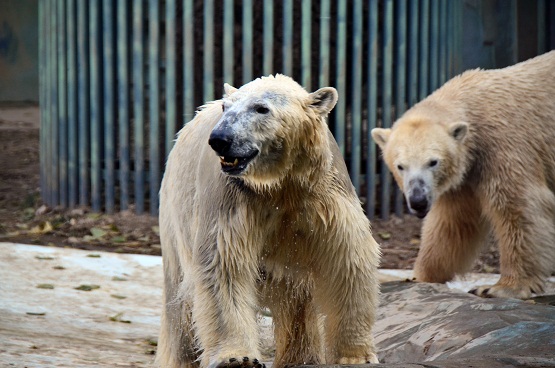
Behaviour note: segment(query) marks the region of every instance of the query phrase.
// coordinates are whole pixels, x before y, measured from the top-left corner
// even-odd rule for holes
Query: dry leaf
[[[391,233],[387,232],[381,232],[377,234],[379,235],[381,239],[386,240],[390,239],[391,237]]]
[[[101,288],[100,287],[99,285],[93,285],[83,284],[73,289],[84,291],[89,291],[97,289]]]

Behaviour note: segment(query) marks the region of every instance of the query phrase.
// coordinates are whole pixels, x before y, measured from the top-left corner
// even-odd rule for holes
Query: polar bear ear
[[[371,132],[372,137],[376,144],[383,150],[389,138],[391,133],[391,129],[387,128],[388,129],[382,128],[373,128]]]
[[[448,133],[457,141],[462,142],[466,136],[468,131],[468,123],[464,122],[456,122],[450,124],[448,129]]]
[[[337,102],[338,98],[338,93],[334,88],[330,87],[324,87],[314,92],[309,94],[308,101],[308,105],[316,111],[320,115],[327,115],[333,108]]]
[[[238,89],[232,86],[227,83],[224,83],[224,91],[225,93],[224,97],[228,97],[232,94],[238,90]]]

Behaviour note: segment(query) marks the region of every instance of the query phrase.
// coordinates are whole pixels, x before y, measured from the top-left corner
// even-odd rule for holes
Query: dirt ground
[[[161,254],[157,219],[147,215],[137,215],[130,211],[110,215],[94,213],[88,208],[65,209],[49,208],[43,204],[40,197],[39,178],[39,111],[37,106],[28,105],[24,106],[0,106],[0,241],[107,251],[156,255]],[[421,221],[413,216],[406,215],[400,218],[393,217],[387,221],[373,220],[372,226],[375,237],[382,247],[382,268],[401,269],[411,269],[419,248]],[[487,245],[473,269],[477,272],[498,272],[499,268],[497,251],[493,245]]]

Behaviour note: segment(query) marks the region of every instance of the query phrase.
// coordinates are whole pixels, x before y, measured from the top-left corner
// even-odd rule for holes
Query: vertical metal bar
[[[44,115],[41,117],[41,130],[43,130],[44,144],[44,164],[45,168],[44,172],[43,181],[44,190],[42,193],[42,198],[47,205],[51,205],[51,178],[52,174],[51,145],[51,135],[52,119],[51,115],[52,105],[52,86],[50,69],[51,71],[51,40],[54,33],[52,31],[52,19],[51,15],[52,11],[52,4],[53,0],[46,0],[44,4],[45,14],[44,16],[46,28],[44,35],[45,61],[45,73],[44,77],[45,91],[45,108]],[[42,120],[46,123],[42,125]]]
[[[311,14],[311,0],[302,0],[302,7],[301,42],[301,83],[303,87],[309,91],[311,90],[311,52],[312,48],[311,39],[311,29],[312,23]]]
[[[129,145],[129,126],[130,122],[129,115],[129,60],[128,53],[129,49],[128,28],[128,19],[129,9],[127,0],[118,0],[117,5],[117,54],[118,106],[119,166],[119,178],[120,196],[119,200],[120,206],[120,210],[127,210],[129,205],[130,158]]]
[[[353,19],[352,42],[352,56],[351,105],[351,148],[350,173],[351,178],[356,191],[360,193],[361,148],[362,142],[361,136],[362,128],[362,118],[361,120],[362,108],[361,96],[362,94],[362,62],[363,14],[362,0],[353,0]]]
[[[142,214],[144,211],[145,190],[144,189],[145,178],[144,167],[144,112],[143,107],[144,99],[144,82],[143,75],[144,71],[143,60],[143,5],[142,0],[134,0],[133,5],[133,101],[134,137],[134,187],[135,209],[138,214]]]
[[[243,49],[242,58],[243,80],[243,84],[247,83],[253,79],[253,62],[252,58],[253,48],[253,7],[252,0],[243,0],[242,33],[242,43]]]
[[[234,64],[234,0],[224,0],[223,40],[223,78],[224,82],[229,84],[234,85],[234,74],[233,70]]]
[[[50,130],[50,164],[51,174],[49,182],[50,184],[50,206],[57,206],[59,203],[59,185],[58,181],[59,173],[58,148],[58,71],[57,67],[58,61],[57,45],[58,39],[58,35],[57,2],[53,0],[51,4],[50,16],[51,18],[50,33],[50,83],[51,89],[50,93],[51,97],[50,101],[51,113],[50,117],[51,121]]]
[[[283,56],[283,73],[291,77],[295,77],[293,75],[293,0],[284,0],[283,5],[283,50],[282,48]]]
[[[429,72],[428,74],[429,63],[429,0],[421,0],[420,27],[420,48],[419,89],[419,100],[425,99],[429,92]]]
[[[103,139],[104,147],[104,177],[105,211],[108,213],[114,213],[115,198],[114,189],[115,185],[114,166],[115,155],[114,138],[115,115],[114,92],[114,69],[115,65],[114,60],[114,26],[113,22],[114,8],[111,0],[103,0],[102,16],[103,32],[103,104],[104,126],[104,135]]]
[[[159,5],[158,0],[150,0],[149,3],[149,102],[149,177],[150,211],[151,215],[158,215],[158,196],[160,179],[159,119],[160,115],[159,106],[160,102],[159,89],[160,88],[159,81],[159,27],[160,23],[159,12]],[[211,93],[213,94],[213,87]]]
[[[78,199],[78,165],[77,142],[78,121],[77,116],[77,57],[76,43],[77,39],[76,18],[76,0],[67,0],[67,27],[68,41],[67,45],[68,63],[67,73],[68,85],[68,179],[68,205],[72,207],[76,206]]]
[[[546,22],[546,16],[547,8],[545,0],[537,0],[537,17],[538,21],[537,28],[537,51],[538,55],[546,52],[546,45],[547,47],[546,38],[547,31]],[[554,6],[555,4],[552,0],[551,5]],[[551,21],[555,21],[553,18]]]
[[[67,207],[68,199],[67,193],[68,177],[68,162],[67,131],[68,127],[67,114],[67,78],[66,73],[67,47],[66,42],[67,38],[66,31],[65,2],[59,2],[57,9],[58,40],[57,44],[58,62],[57,66],[58,68],[58,123],[59,128],[58,133],[58,142],[59,158],[58,162],[59,168],[59,192],[60,206]]]
[[[391,126],[392,90],[393,38],[393,0],[385,0],[384,5],[383,48],[383,72],[382,95],[382,126],[386,128]],[[386,165],[382,165],[381,174],[381,216],[384,220],[388,219],[390,211],[390,198],[391,180],[390,175]]]
[[[410,24],[408,48],[408,58],[409,66],[407,72],[408,89],[407,91],[408,107],[412,107],[418,100],[418,70],[419,66],[418,55],[419,50],[418,43],[418,35],[419,5],[418,1],[410,1],[409,4],[410,8],[409,12],[410,16]]]
[[[101,21],[100,16],[100,2],[90,2],[89,16],[90,38],[90,102],[91,146],[91,198],[93,211],[98,212],[101,208],[101,184],[102,180],[101,161],[101,126],[102,122],[101,111],[101,64],[101,36],[99,26]]]
[[[457,40],[457,35],[459,34],[458,29],[458,10],[459,6],[455,3],[451,3],[451,15],[450,22],[451,35],[449,44],[450,52],[450,59],[451,57],[449,68],[449,76],[451,77],[455,75],[457,70],[457,45],[458,47]]]
[[[441,1],[439,4],[439,57],[440,66],[439,64],[438,87],[439,87],[446,81],[447,77],[446,73],[447,59],[447,44],[448,40],[447,17],[447,7],[448,2]]]
[[[183,0],[183,25],[184,29],[183,46],[184,62],[183,66],[184,84],[184,117],[186,122],[191,120],[194,116],[195,107],[194,96],[194,49],[194,26],[195,22],[194,17],[194,2],[190,0]]]
[[[397,119],[403,114],[406,109],[406,81],[407,75],[406,70],[407,48],[407,0],[397,0],[395,9],[396,11],[396,23],[395,27],[396,31],[396,59],[395,63],[396,67],[396,75],[395,79],[396,83],[395,88],[395,118]],[[403,194],[399,187],[394,183],[394,211],[397,216],[401,216],[404,208],[403,203]]]
[[[39,15],[38,19],[39,23],[39,97],[40,119],[39,140],[39,158],[40,188],[41,194],[45,199],[46,187],[46,149],[45,145],[47,141],[46,128],[49,124],[46,112],[48,104],[46,100],[47,94],[46,76],[47,62],[46,56],[47,50],[46,43],[48,39],[48,25],[47,21],[48,1],[39,1]]]
[[[370,0],[368,6],[369,10],[368,23],[368,62],[367,66],[368,74],[367,84],[369,89],[368,94],[367,106],[368,112],[368,127],[367,131],[368,137],[368,149],[366,167],[366,184],[367,188],[366,211],[367,216],[371,219],[375,217],[376,201],[376,190],[377,186],[376,173],[376,163],[377,157],[376,146],[371,137],[371,130],[377,126],[377,119],[378,109],[377,105],[378,95],[378,50],[378,0]]]
[[[438,79],[439,71],[439,55],[438,51],[439,47],[439,0],[433,0],[431,4],[431,15],[430,22],[431,20],[430,31],[430,88],[428,94],[438,88],[439,84],[439,77]]]
[[[269,75],[274,73],[273,67],[274,29],[274,5],[273,0],[265,0],[263,9],[264,13],[263,38],[263,71],[264,75]]]
[[[78,61],[79,65],[78,72],[79,85],[78,92],[79,96],[78,121],[79,131],[78,136],[79,158],[79,204],[82,206],[89,205],[89,189],[90,176],[89,161],[90,136],[89,119],[90,114],[89,95],[90,90],[89,81],[89,44],[88,21],[87,16],[89,8],[89,4],[85,2],[77,2],[78,12],[77,16],[78,18],[77,24],[78,30]]]
[[[331,7],[330,0],[321,0],[320,5],[320,49],[319,72],[319,88],[324,87],[329,85],[330,66],[330,36],[331,18],[330,9]]]
[[[346,107],[346,100],[344,96],[346,95],[346,58],[347,52],[346,43],[347,5],[347,1],[339,1],[337,4],[337,17],[336,66],[336,88],[340,97],[334,110],[335,112],[335,128],[334,135],[339,147],[341,154],[345,157],[345,141]]]
[[[165,84],[166,90],[166,124],[165,131],[166,135],[165,144],[165,158],[167,158],[173,146],[176,132],[176,51],[175,47],[176,39],[176,7],[175,0],[166,0],[166,30],[165,34],[166,40],[166,80]]]
[[[210,101],[214,100],[214,0],[204,0],[203,43],[204,76],[203,79],[203,101]]]

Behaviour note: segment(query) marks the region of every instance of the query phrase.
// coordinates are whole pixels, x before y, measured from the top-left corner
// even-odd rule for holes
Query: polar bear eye
[[[400,171],[403,171],[404,169],[405,168],[401,165],[397,165],[397,169]]]
[[[434,160],[436,159],[432,160],[429,163],[429,167],[431,168],[437,166],[438,162],[438,160]]]
[[[263,106],[256,106],[255,109],[256,112],[260,114],[265,114],[269,113],[270,110],[267,107]]]

